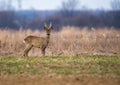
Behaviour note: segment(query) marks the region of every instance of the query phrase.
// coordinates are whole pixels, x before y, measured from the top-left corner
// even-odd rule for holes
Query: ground
[[[17,56],[1,56],[0,59],[0,85],[119,85],[120,83],[120,56],[118,55],[107,56],[105,55],[99,56],[101,55],[84,55],[80,56],[59,56],[51,57],[53,56],[45,57],[28,57],[28,58]]]
[[[111,76],[107,76],[101,75],[103,76],[97,75],[88,75],[72,76],[73,75],[65,76],[55,75],[41,76],[25,75],[22,75],[18,76],[0,76],[0,85],[119,85],[120,83],[120,77]]]

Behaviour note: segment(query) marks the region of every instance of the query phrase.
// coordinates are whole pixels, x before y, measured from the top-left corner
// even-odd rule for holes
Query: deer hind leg
[[[23,56],[28,57],[28,53],[31,49],[33,46],[29,44],[27,45],[25,46],[27,47],[25,47]]]

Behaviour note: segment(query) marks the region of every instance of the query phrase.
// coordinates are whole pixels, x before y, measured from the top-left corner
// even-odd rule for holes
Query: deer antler
[[[52,26],[52,22],[50,22],[49,28],[53,27]]]

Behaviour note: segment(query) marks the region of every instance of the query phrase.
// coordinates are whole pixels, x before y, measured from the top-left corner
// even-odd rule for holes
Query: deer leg
[[[31,49],[33,46],[31,45],[26,45],[26,48],[24,50],[24,55],[22,56],[28,57],[28,53]]]
[[[45,56],[45,49],[47,48],[44,47],[40,50],[42,51],[42,55]]]

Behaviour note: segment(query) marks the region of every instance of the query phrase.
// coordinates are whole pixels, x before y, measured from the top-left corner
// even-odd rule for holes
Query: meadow
[[[32,57],[26,58],[22,57],[10,56],[4,56],[0,58],[0,74],[3,75],[7,75],[22,74],[39,75],[47,75],[51,74],[56,75],[71,75],[88,74],[93,74],[108,75],[106,74],[115,75],[120,75],[120,57],[119,55],[109,56],[95,56],[86,55],[82,56],[71,56],[53,57],[52,56],[48,57]]]
[[[78,56],[82,54],[102,55],[120,54],[120,30],[116,30],[113,28],[99,28],[97,29],[93,28],[89,29],[86,27],[82,28],[72,27],[67,26],[69,27],[63,27],[61,31],[57,32],[56,32],[53,30],[52,34],[51,32],[51,37],[49,46],[46,50],[46,55],[49,56]],[[34,30],[29,30],[31,29],[25,30],[21,29],[17,31],[13,30],[9,30],[8,28],[3,28],[5,29],[0,30],[0,55],[22,55],[23,51],[25,47],[24,43],[23,42],[24,38],[29,35],[42,36],[46,36],[45,32],[44,31]],[[34,48],[30,51],[29,55],[32,56],[41,56],[41,54],[40,49],[36,48]]]
[[[50,43],[47,49],[46,50],[46,57],[41,55],[40,49],[36,48],[34,48],[30,51],[29,56],[30,57],[24,57],[22,56],[25,46],[23,42],[24,38],[29,35],[42,36],[44,37],[46,35],[44,31],[34,30],[29,30],[31,29],[25,30],[21,29],[17,31],[13,30],[9,30],[8,28],[2,29],[0,31],[0,85],[40,85],[38,84],[45,85],[77,85],[119,85],[120,81],[120,30],[117,30],[113,28],[100,28],[96,29],[94,28],[88,29],[87,27],[79,29],[80,28],[75,27],[71,27],[67,26],[69,27],[63,27],[61,31],[55,32],[57,31],[52,31],[51,36]]]
[[[120,83],[120,55],[116,55],[112,56],[104,55],[83,55],[79,56],[59,56],[39,57],[29,57],[13,56],[1,56],[0,59],[0,85],[42,85],[97,85],[119,85]]]

